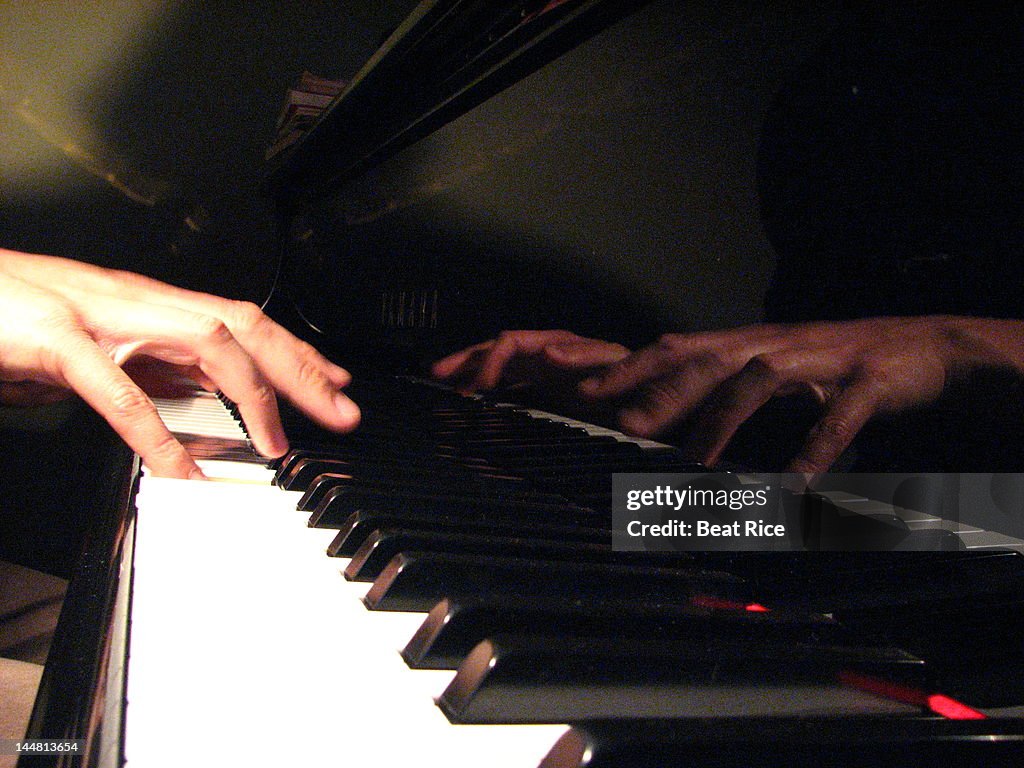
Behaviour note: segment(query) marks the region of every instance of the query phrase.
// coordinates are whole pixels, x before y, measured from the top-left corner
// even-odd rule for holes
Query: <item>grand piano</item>
[[[674,2],[427,0],[390,36],[306,137],[269,167],[267,186],[280,211],[280,261],[267,312],[353,369],[366,423],[352,438],[330,437],[286,412],[295,452],[272,469],[255,459],[229,409],[213,396],[159,403],[165,418],[220,482],[194,483],[149,477],[131,454],[111,444],[95,518],[72,582],[30,728],[31,738],[79,740],[78,752],[24,758],[24,763],[114,766],[269,764],[637,766],[674,765],[912,765],[959,758],[980,765],[1019,765],[1024,753],[1023,543],[1012,514],[1014,490],[995,475],[957,486],[960,500],[979,500],[978,486],[1009,499],[985,520],[942,520],[943,506],[896,510],[844,490],[831,491],[829,503],[904,514],[907,530],[930,527],[954,537],[948,552],[771,554],[612,553],[609,546],[608,487],[613,471],[692,471],[675,449],[542,411],[545,393],[523,407],[457,395],[418,379],[427,360],[508,327],[565,327],[635,345],[666,329],[749,320],[726,297],[752,289],[745,270],[717,283],[696,256],[711,249],[743,248],[751,273],[765,270],[767,241],[757,224],[757,132],[717,136],[705,108],[766,110],[781,73],[819,45],[843,18],[841,9],[681,8]],[[693,71],[714,39],[724,57],[740,38],[767,56],[727,71],[746,75],[725,99],[719,71]],[[717,187],[657,186],[686,175],[677,150],[647,144],[677,140]],[[787,441],[778,436],[779,450],[734,457],[750,467],[779,458]],[[652,254],[677,248],[674,268]],[[689,215],[682,231],[668,225],[681,210]]]

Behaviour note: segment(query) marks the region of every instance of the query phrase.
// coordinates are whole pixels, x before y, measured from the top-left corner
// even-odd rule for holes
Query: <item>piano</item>
[[[211,394],[159,405],[167,423],[200,458],[211,483],[152,478],[127,451],[118,451],[62,615],[30,728],[31,738],[79,740],[80,752],[23,758],[21,763],[111,766],[320,764],[569,766],[742,765],[910,765],[961,758],[979,766],[1018,765],[1024,754],[1024,598],[1024,541],[1014,527],[945,520],[934,509],[876,508],[879,502],[842,488],[821,492],[832,507],[900,516],[907,529],[948,532],[954,551],[882,553],[620,553],[610,551],[607,503],[612,472],[692,470],[672,448],[526,406],[456,395],[415,377],[424,361],[507,326],[565,326],[634,344],[665,327],[658,309],[599,280],[601,266],[547,259],[546,249],[588,250],[574,224],[549,211],[547,232],[479,218],[489,206],[465,207],[475,197],[525,223],[547,202],[520,196],[514,169],[558,150],[555,137],[608,103],[598,98],[557,109],[594,86],[583,77],[596,62],[617,61],[640,40],[645,63],[662,60],[656,44],[666,38],[692,54],[706,43],[699,34],[680,42],[679,28],[751,33],[747,17],[664,2],[427,0],[394,32],[307,137],[270,167],[267,185],[281,212],[281,262],[267,312],[354,369],[353,398],[364,407],[366,422],[352,437],[331,438],[288,414],[294,453],[272,468],[255,459],[231,410]],[[782,47],[790,57],[821,39],[806,31],[836,10],[822,5]],[[630,76],[601,69],[604,98],[628,98]],[[626,233],[638,214],[619,199],[614,234]],[[595,202],[589,220],[611,211],[608,200]]]

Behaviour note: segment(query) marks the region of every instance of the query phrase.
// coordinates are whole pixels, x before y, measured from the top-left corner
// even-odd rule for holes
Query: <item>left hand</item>
[[[349,374],[265,316],[256,305],[185,290],[140,276],[53,257],[0,250],[0,402],[23,404],[48,401],[74,391],[100,413],[156,474],[174,477],[202,477],[201,471],[163,424],[147,394],[158,383],[163,391],[182,375],[209,389],[219,389],[237,403],[257,449],[269,457],[283,454],[289,447],[278,416],[275,392],[282,393],[318,422],[340,432],[356,427],[360,410],[339,390],[350,382]]]

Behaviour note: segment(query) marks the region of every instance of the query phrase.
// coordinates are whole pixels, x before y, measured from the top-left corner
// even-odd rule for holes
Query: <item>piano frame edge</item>
[[[86,535],[66,594],[25,738],[52,741],[76,740],[84,742],[84,750],[51,755],[25,754],[17,766],[120,766],[123,762],[123,705],[126,674],[127,603],[130,593],[135,517],[134,497],[142,470],[138,457],[117,439],[98,450],[97,463],[105,477],[100,497],[94,500],[94,521]]]

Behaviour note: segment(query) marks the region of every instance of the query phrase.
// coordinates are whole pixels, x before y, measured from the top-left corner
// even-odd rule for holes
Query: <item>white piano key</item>
[[[960,538],[964,541],[968,549],[1001,549],[1006,548],[1024,552],[1024,541],[1014,537],[996,532],[978,529],[967,531],[960,534]]]
[[[563,726],[451,726],[433,702],[452,676],[448,671],[408,671],[397,653],[422,621],[420,614],[381,614],[368,612],[359,601],[368,585],[346,582],[340,572],[346,561],[330,559],[323,553],[335,532],[306,528],[304,515],[293,508],[299,495],[253,484],[183,481],[146,477],[140,491],[126,716],[125,753],[129,767],[315,764],[392,766],[442,762],[449,766],[535,766],[567,727]]]

